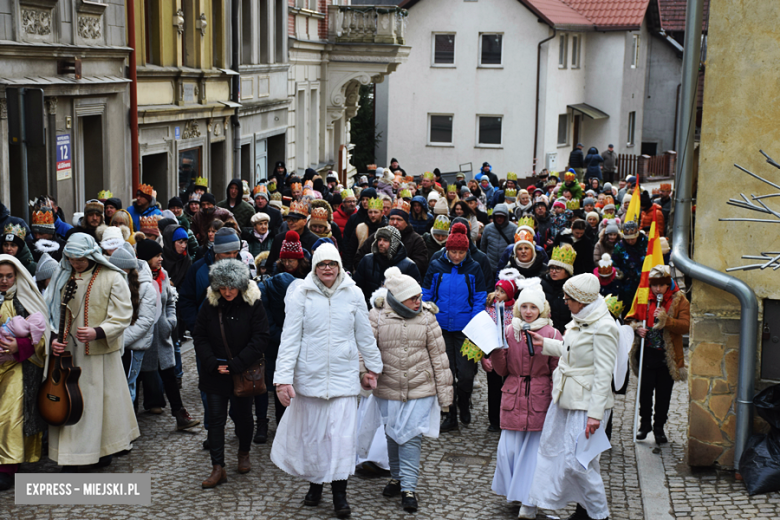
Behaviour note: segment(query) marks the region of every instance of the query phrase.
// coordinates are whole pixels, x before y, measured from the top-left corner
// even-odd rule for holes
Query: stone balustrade
[[[329,5],[328,9],[329,31],[329,40],[339,43],[367,43],[404,45],[404,37],[405,19],[408,13],[405,9],[385,6],[343,6]]]

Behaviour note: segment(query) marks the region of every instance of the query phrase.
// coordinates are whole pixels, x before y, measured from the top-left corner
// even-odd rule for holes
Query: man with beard
[[[270,233],[274,236],[278,234],[283,223],[283,217],[280,211],[269,205],[270,198],[266,186],[261,184],[255,187],[253,196],[255,205],[255,213],[266,213],[270,218],[269,229]]]
[[[233,216],[231,212],[223,208],[217,208],[215,198],[211,193],[206,193],[201,197],[200,204],[200,210],[194,217],[192,225],[192,230],[201,246],[207,245],[208,241],[208,229],[212,222],[216,219],[224,221]]]
[[[290,175],[287,171],[285,163],[282,161],[278,161],[275,165],[272,177],[276,179],[276,186],[280,191],[284,188],[289,188],[288,180]],[[275,190],[269,190],[272,192]]]
[[[160,210],[154,202],[154,190],[152,186],[147,184],[140,184],[136,193],[136,199],[133,203],[127,210],[133,221],[133,229],[140,230],[140,217],[148,217],[162,214]]]
[[[371,248],[371,252],[361,259],[353,275],[354,282],[362,289],[367,305],[370,309],[370,296],[384,284],[384,274],[387,269],[394,266],[399,268],[402,274],[410,276],[421,284],[422,280],[419,270],[414,262],[407,257],[405,248],[401,240],[401,232],[393,226],[387,226],[379,229],[375,232]]]
[[[344,231],[348,222],[350,217],[357,211],[357,199],[351,189],[345,189],[340,192],[342,202],[341,203],[334,212],[333,217],[334,222],[338,225],[341,230]]]
[[[250,225],[250,220],[255,212],[253,207],[248,203],[243,200],[243,185],[241,179],[234,179],[230,181],[226,190],[226,198],[217,203],[217,207],[225,209],[232,213],[240,228],[247,227]]]
[[[88,200],[84,209],[84,215],[80,220],[78,226],[73,228],[69,233],[69,237],[75,233],[85,233],[89,235],[94,239],[96,230],[103,223],[104,207],[102,203],[96,199]],[[161,214],[158,209],[157,214]]]

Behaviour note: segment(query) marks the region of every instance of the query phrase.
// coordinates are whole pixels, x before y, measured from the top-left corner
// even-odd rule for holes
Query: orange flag
[[[644,261],[639,285],[635,294],[631,308],[627,316],[640,320],[646,320],[646,316],[650,290],[649,279],[649,274],[653,267],[664,264],[659,234],[654,220],[651,225],[647,251]],[[634,200],[638,198],[638,194],[631,200],[631,205],[634,205]]]
[[[635,221],[640,224],[639,220],[641,215],[641,191],[638,178],[637,177],[636,185],[631,198],[629,206],[626,212],[626,216],[625,221]]]

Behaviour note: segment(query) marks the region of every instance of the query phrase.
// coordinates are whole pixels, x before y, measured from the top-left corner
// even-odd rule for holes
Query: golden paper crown
[[[435,178],[433,173],[428,171],[422,175],[422,178],[425,179],[434,180]]]
[[[454,184],[449,184],[447,187],[447,191],[449,192],[453,192],[457,193],[457,186]]]
[[[313,194],[313,190],[309,187],[305,187],[302,191],[302,196],[312,196]]]
[[[505,198],[516,198],[517,196],[517,190],[515,189],[506,189],[504,194]]]
[[[313,182],[312,180],[308,180],[304,182],[304,187],[314,188],[313,187]]]
[[[302,217],[307,217],[309,213],[307,204],[303,202],[299,201],[291,201],[289,208],[289,212],[298,214],[304,216]]]
[[[208,183],[206,178],[204,177],[197,177],[195,181],[195,186],[206,188],[208,188]]]
[[[102,190],[98,193],[97,198],[100,200],[104,200],[110,198],[114,197],[113,196],[112,192],[108,190]]]
[[[318,221],[329,222],[329,214],[326,208],[320,207],[313,207],[311,213],[311,221]]]
[[[435,220],[433,225],[433,229],[444,231],[448,231],[450,227],[450,219],[445,215],[438,215]]]
[[[517,181],[517,174],[514,172],[508,172],[507,175],[507,180],[510,181]]]
[[[410,199],[412,198],[411,190],[406,189],[399,191],[398,197],[405,199],[407,198]]]
[[[257,195],[259,193],[267,193],[268,191],[266,186],[261,184],[254,187],[253,191],[253,195]]]
[[[660,186],[660,190],[663,191],[672,191],[672,185],[669,183],[662,183]]]
[[[559,262],[572,266],[576,258],[576,252],[571,248],[563,248],[558,246],[554,248],[552,253],[551,260]]]
[[[11,224],[7,224],[4,228],[4,234],[6,235],[11,234],[24,240],[26,236],[26,230],[21,224],[17,225]]]
[[[404,177],[404,180],[407,182],[413,182],[414,180],[413,176],[410,176],[408,175]]]
[[[624,303],[618,300],[617,296],[610,295],[605,298],[605,302],[609,310],[615,318],[618,318],[622,313],[624,309]]]
[[[248,183],[246,180],[242,180],[242,191],[243,195],[247,196],[250,195],[250,188]]]
[[[42,207],[41,209],[33,212],[32,217],[32,226],[54,226],[55,222],[53,211],[49,208],[44,209]]]
[[[480,362],[484,355],[483,351],[475,344],[471,340],[467,339],[463,342],[461,349],[461,354],[471,360],[475,362]]]
[[[522,241],[526,241],[534,244],[534,232],[532,228],[525,226],[521,226],[516,229],[515,235],[515,243]]]
[[[403,177],[399,174],[395,174],[393,181],[393,182],[397,182],[399,183],[403,181]]]
[[[380,211],[384,209],[383,202],[383,200],[379,198],[375,198],[369,200],[367,209],[376,209],[380,210]]]
[[[150,216],[143,216],[139,218],[141,230],[146,229],[157,229],[158,221],[162,219],[162,215],[154,215]]]
[[[404,200],[402,199],[404,198],[400,198],[395,201],[391,209],[395,209],[403,211],[407,213],[407,215],[410,211],[410,203]]]
[[[147,184],[140,184],[137,191],[142,193],[147,196],[151,198],[153,195],[154,190],[152,186]]]
[[[568,172],[568,170],[565,174],[565,180],[568,181],[574,180],[576,178],[576,174],[572,172]]]
[[[302,190],[302,184],[296,182],[291,184],[291,190],[293,191],[297,191]]]
[[[355,197],[355,195],[352,189],[346,188],[347,189],[343,189],[340,193],[342,200],[343,201],[350,197]]]
[[[525,226],[531,227],[531,228],[535,229],[536,227],[536,222],[533,217],[529,216],[525,216],[521,218],[517,221],[517,223],[518,227]]]
[[[579,210],[580,208],[580,200],[578,199],[573,199],[568,201],[567,200],[566,205],[567,209],[572,210]]]
[[[276,192],[271,194],[271,200],[274,201],[282,201],[282,194],[278,192]]]

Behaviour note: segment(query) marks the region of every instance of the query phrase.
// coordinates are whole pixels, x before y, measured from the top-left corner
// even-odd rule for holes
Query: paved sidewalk
[[[201,490],[200,483],[210,472],[209,455],[200,447],[206,432],[198,428],[192,433],[175,432],[175,420],[166,411],[163,415],[141,414],[138,419],[143,433],[128,456],[114,459],[114,463],[102,472],[148,472],[152,474],[152,506],[13,506],[13,493],[0,493],[0,509],[14,519],[60,519],[109,518],[116,520],[136,518],[193,519],[233,518],[240,519],[319,519],[334,518],[327,487],[321,506],[314,508],[304,507],[302,501],[309,484],[290,477],[275,467],[269,458],[271,444],[252,446],[251,456],[253,471],[245,476],[236,473],[237,440],[229,426],[226,433],[226,456],[229,482],[213,490]],[[420,511],[415,515],[406,514],[400,507],[400,499],[387,499],[380,495],[388,477],[353,476],[349,482],[348,495],[355,519],[516,519],[519,504],[509,504],[491,491],[498,434],[487,433],[486,386],[484,373],[480,371],[481,388],[475,390],[472,426],[455,433],[444,433],[438,440],[424,439],[419,490]],[[676,517],[689,519],[746,518],[780,518],[780,496],[776,494],[748,499],[743,486],[728,473],[692,472],[683,461],[687,403],[687,386],[678,383],[675,387],[671,424],[668,433],[671,443],[661,450]],[[626,396],[617,396],[613,424],[613,448],[602,456],[602,470],[614,520],[644,519],[644,514],[631,431],[632,427],[635,379]],[[202,419],[193,351],[184,353],[185,376],[183,401],[193,416]],[[24,472],[53,472],[58,468],[48,460],[32,465],[22,465]],[[565,518],[574,511],[572,506],[563,511],[540,511],[539,519],[552,515]],[[271,435],[276,430],[272,420]]]

